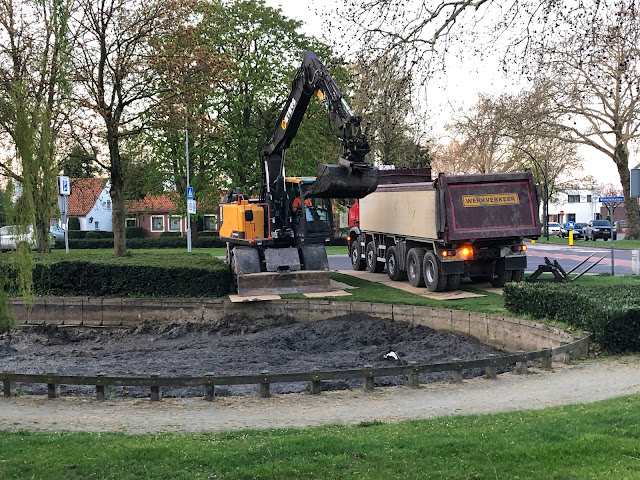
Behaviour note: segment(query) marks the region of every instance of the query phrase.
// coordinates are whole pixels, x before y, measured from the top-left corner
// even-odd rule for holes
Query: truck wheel
[[[399,265],[400,264],[397,249],[395,246],[391,246],[387,251],[386,261],[388,277],[392,280],[397,281],[406,279],[407,275],[406,271],[400,270]]]
[[[350,250],[350,258],[353,269],[357,271],[361,271],[365,269],[366,266],[365,259],[362,258],[361,251],[361,246],[358,238],[351,243]]]
[[[415,287],[424,287],[425,285],[423,270],[423,264],[425,253],[423,249],[419,248],[413,248],[409,250],[407,257],[407,274],[410,284]]]
[[[366,266],[367,270],[371,273],[381,273],[384,269],[384,263],[377,260],[377,254],[375,246],[373,242],[369,242],[366,247],[366,256],[365,254],[366,261]]]
[[[451,275],[447,275],[447,280],[446,284],[445,291],[454,291],[458,289],[461,281],[461,275],[459,274],[449,274]]]
[[[505,260],[501,259],[496,262],[494,273],[491,278],[490,282],[493,287],[503,287],[504,285],[512,280],[512,270],[505,270],[504,265],[504,261]]]
[[[514,282],[521,282],[523,281],[525,272],[524,269],[520,269],[516,270],[512,270],[512,276],[511,281]]]
[[[442,269],[441,262],[433,251],[428,251],[424,256],[423,264],[424,278],[426,286],[430,291],[439,292],[444,291],[447,285],[447,275],[442,274]]]

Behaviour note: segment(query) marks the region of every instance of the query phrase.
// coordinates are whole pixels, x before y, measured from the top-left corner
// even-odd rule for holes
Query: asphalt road
[[[533,273],[540,264],[544,264],[544,256],[552,261],[557,260],[564,270],[568,272],[593,254],[591,258],[573,273],[581,272],[601,257],[605,257],[600,263],[590,270],[588,274],[607,273],[612,273],[610,242],[601,240],[594,242],[588,242],[576,240],[573,246],[537,243],[534,245],[528,244],[527,254],[528,260],[527,273]],[[616,249],[614,253],[614,274],[632,275],[631,264],[632,251]],[[347,255],[329,255],[329,265],[331,270],[343,270],[352,269],[351,264]]]

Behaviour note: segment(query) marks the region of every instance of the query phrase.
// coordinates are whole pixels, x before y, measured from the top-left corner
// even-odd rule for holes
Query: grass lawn
[[[634,395],[596,403],[480,416],[459,416],[389,424],[369,422],[353,426],[330,426],[300,430],[292,429],[205,434],[163,434],[141,435],[71,433],[48,434],[19,432],[0,432],[0,478],[131,479],[153,478],[178,479],[295,479],[299,478],[384,479],[554,479],[571,480],[594,479],[640,479],[640,395]]]

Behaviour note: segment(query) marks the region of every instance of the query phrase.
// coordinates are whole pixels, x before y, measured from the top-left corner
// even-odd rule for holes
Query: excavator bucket
[[[352,168],[338,164],[337,165],[319,164],[316,180],[305,193],[305,197],[328,198],[355,198],[359,199],[364,197],[376,190],[378,183],[378,169],[373,167],[363,168]]]

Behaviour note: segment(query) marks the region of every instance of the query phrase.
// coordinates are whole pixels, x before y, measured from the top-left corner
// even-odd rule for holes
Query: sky
[[[429,120],[431,133],[438,135],[445,134],[444,126],[454,115],[457,110],[470,108],[475,102],[479,93],[498,93],[509,89],[512,82],[501,75],[498,55],[488,56],[480,63],[472,59],[457,60],[453,57],[448,61],[447,74],[431,81],[427,91]],[[322,21],[321,9],[335,9],[341,4],[339,0],[265,0],[268,6],[281,9],[286,16],[303,22],[302,32],[322,39],[324,35],[329,40],[335,35]],[[583,171],[578,173],[577,177],[590,175],[597,179],[598,183],[620,185],[618,172],[612,160],[590,147],[579,148],[579,153],[583,160]],[[638,161],[630,160],[630,166],[635,166]]]

